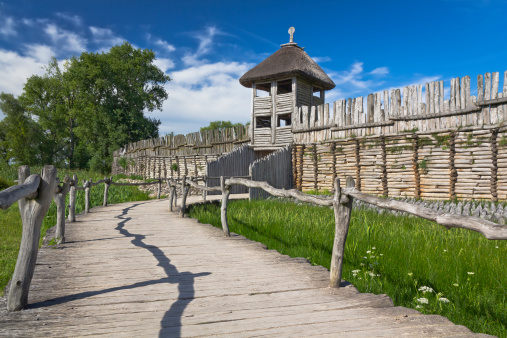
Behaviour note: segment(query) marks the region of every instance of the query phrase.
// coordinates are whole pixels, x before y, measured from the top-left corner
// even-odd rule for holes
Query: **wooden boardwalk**
[[[66,236],[68,243],[54,247],[43,247],[40,251],[30,293],[28,309],[20,312],[6,313],[4,297],[0,302],[0,336],[96,336],[103,335],[115,337],[270,336],[280,337],[311,336],[396,337],[400,336],[419,337],[449,336],[462,337],[473,335],[466,327],[455,325],[440,316],[422,315],[415,310],[393,306],[389,297],[358,293],[351,284],[338,290],[327,288],[329,273],[325,268],[309,265],[305,259],[293,259],[271,250],[265,250],[264,246],[233,234],[232,238],[224,238],[221,230],[169,212],[167,200],[143,201],[93,208],[90,214],[78,216],[77,222],[68,224]],[[197,197],[189,197],[190,202]]]

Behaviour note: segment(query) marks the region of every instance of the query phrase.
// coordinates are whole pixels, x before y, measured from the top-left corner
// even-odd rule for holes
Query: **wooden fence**
[[[252,163],[251,168],[251,181],[264,181],[276,188],[291,189],[293,188],[292,156],[292,146],[289,145],[263,158],[259,159]],[[250,198],[258,199],[259,198],[267,198],[271,195],[262,189],[252,188],[254,189],[250,189]]]
[[[286,190],[274,188],[266,182],[261,182],[238,178],[227,178],[221,177],[221,186],[212,188],[199,185],[191,180],[181,180],[182,201],[180,217],[184,217],[186,199],[186,195],[190,186],[207,191],[220,191],[222,195],[221,206],[221,223],[225,236],[230,237],[230,232],[227,219],[228,198],[232,185],[241,185],[251,188],[261,189],[276,197],[292,198],[317,205],[334,207],[335,234],[330,267],[330,287],[340,287],[342,272],[344,252],[349,225],[354,199],[381,208],[403,212],[433,221],[448,228],[462,228],[478,232],[491,240],[507,240],[507,227],[476,217],[447,213],[430,209],[423,206],[400,201],[385,199],[363,193],[355,188],[355,183],[353,177],[348,177],[344,188],[341,187],[339,178],[334,179],[334,196],[327,197],[305,194],[295,189]],[[174,186],[177,182],[171,181]]]
[[[197,165],[202,168],[208,160],[232,151],[250,141],[250,130],[248,126],[241,126],[232,128],[218,129],[173,136],[168,135],[164,137],[144,140],[128,144],[113,153],[112,174],[122,173],[139,175],[141,172],[149,177],[163,177],[180,177],[185,169],[185,176],[190,174],[188,170],[200,171],[204,169],[196,169]],[[171,171],[172,163],[177,164],[179,169]],[[164,168],[167,173],[163,176]]]
[[[340,139],[310,144],[293,144],[294,184],[298,190],[333,190],[333,180],[337,177],[344,179],[347,175],[354,177],[357,189],[366,193],[394,197],[409,197],[431,199],[483,199],[495,201],[507,199],[507,127],[489,126],[480,127],[476,126],[454,130],[443,130],[437,133],[421,132],[408,132],[395,135],[386,135]]]
[[[504,74],[503,89],[500,85],[500,74],[495,72],[477,76],[477,96],[471,95],[471,81],[470,76],[459,77],[451,79],[450,84],[449,99],[445,98],[447,91],[444,87],[444,81],[429,82],[424,85],[413,85],[400,89],[369,94],[366,98],[361,97],[344,99],[334,102],[331,110],[329,105],[305,106],[301,107],[295,112],[292,122],[292,131],[294,135],[294,142],[310,143],[338,138],[349,138],[355,136],[382,135],[397,134],[408,130],[429,131],[437,132],[448,129],[458,129],[471,126],[496,125],[507,120],[507,70]]]
[[[125,183],[113,182],[112,178],[106,178],[95,183],[90,179],[85,181],[82,187],[78,186],[78,180],[75,174],[71,180],[67,175],[61,185],[58,179],[56,167],[52,166],[45,166],[40,174],[30,175],[30,170],[28,166],[20,166],[18,174],[18,185],[10,187],[0,192],[0,208],[6,209],[18,201],[23,226],[21,243],[15,268],[8,293],[7,307],[8,311],[19,311],[27,305],[28,299],[28,293],[35,267],[38,251],[38,247],[42,222],[48,211],[52,200],[54,200],[57,207],[56,239],[58,243],[65,243],[65,198],[69,192],[69,209],[68,222],[75,222],[76,190],[85,190],[85,207],[84,214],[88,213],[91,207],[90,200],[90,191],[93,186],[104,184],[104,195],[103,206],[107,206],[108,192],[111,185],[124,186],[134,186],[158,184],[158,198],[160,198],[162,181],[134,183]]]
[[[213,187],[220,186],[220,176],[231,177],[233,176],[238,177],[246,177],[250,175],[249,170],[250,165],[255,161],[255,154],[252,148],[247,145],[244,145],[239,148],[229,153],[225,154],[214,161],[209,162],[207,163],[206,178],[206,186]],[[231,193],[246,193],[249,191],[245,187],[237,186],[232,189]],[[210,195],[216,194],[216,192],[210,192]]]

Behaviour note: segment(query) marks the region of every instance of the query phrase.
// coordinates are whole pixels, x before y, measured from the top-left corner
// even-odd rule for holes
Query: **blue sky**
[[[313,57],[336,84],[336,88],[326,94],[326,101],[331,102],[342,98],[355,97],[386,89],[444,79],[447,88],[450,78],[470,74],[474,88],[477,74],[507,70],[507,1],[463,0],[429,1],[224,1],[116,1],[104,0],[68,1],[0,0],[0,91],[19,95],[27,78],[34,73],[41,74],[51,55],[63,60],[84,51],[106,51],[112,46],[125,40],[139,48],[149,48],[156,52],[158,66],[174,79],[167,86],[169,97],[163,109],[149,114],[162,120],[161,135],[169,132],[184,133],[194,131],[214,120],[227,120],[245,123],[250,119],[251,92],[237,82],[240,76],[290,40],[287,31],[290,26],[297,28],[293,39]]]

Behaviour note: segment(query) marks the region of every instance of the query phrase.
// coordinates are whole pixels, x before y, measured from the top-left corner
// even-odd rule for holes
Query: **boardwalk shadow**
[[[134,234],[125,229],[125,225],[133,218],[127,216],[128,212],[132,209],[145,203],[138,203],[122,210],[122,213],[115,217],[121,220],[115,229],[119,231],[123,236],[132,238],[132,244],[138,247],[148,250],[158,261],[157,265],[163,268],[167,277],[154,280],[149,280],[128,285],[93,291],[88,291],[76,294],[55,298],[32,304],[26,307],[32,309],[66,303],[72,301],[117,291],[135,289],[141,287],[165,283],[178,284],[178,298],[165,313],[160,324],[161,330],[159,336],[167,336],[168,329],[172,337],[181,337],[181,321],[182,315],[187,305],[194,299],[195,293],[194,284],[195,278],[210,275],[210,272],[204,272],[195,274],[190,272],[179,272],[175,266],[171,264],[169,259],[160,248],[144,243],[145,235],[139,234]],[[164,333],[161,332],[164,328]]]

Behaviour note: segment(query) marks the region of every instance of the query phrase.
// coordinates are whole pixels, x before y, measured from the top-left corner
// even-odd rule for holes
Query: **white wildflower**
[[[467,272],[468,275],[474,275],[474,272]]]
[[[352,273],[356,274],[360,272],[360,270],[353,270]]]
[[[364,263],[360,263],[360,266],[365,266],[365,264]]]
[[[368,272],[368,273],[371,277],[375,277],[376,275],[376,274],[372,272]]]
[[[444,303],[448,303],[450,302],[449,299],[445,298],[446,297],[442,297],[438,299],[440,302]]]
[[[372,246],[372,250],[375,250],[377,248],[373,247]]]
[[[369,250],[365,253],[370,254],[372,252]]]
[[[420,305],[418,305],[417,304],[416,309],[424,308]]]
[[[427,292],[433,293],[435,291],[431,288],[432,287],[422,286],[418,289],[418,291],[422,291],[424,295]]]
[[[459,285],[460,284],[454,283],[453,286],[458,287]]]
[[[410,272],[407,274],[411,277],[414,275],[412,274],[414,273]]]
[[[427,304],[429,303],[427,298],[420,298],[416,300],[418,301],[416,302],[423,304]]]
[[[383,254],[380,254],[380,256],[383,256]]]

